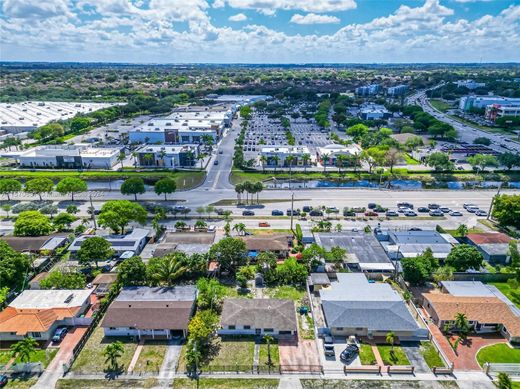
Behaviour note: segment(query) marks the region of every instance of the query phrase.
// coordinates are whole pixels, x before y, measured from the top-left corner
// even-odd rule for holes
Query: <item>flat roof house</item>
[[[279,336],[295,336],[297,333],[297,322],[295,306],[293,300],[283,299],[242,299],[228,299],[224,300],[221,319],[221,328],[218,334],[225,335],[255,335],[260,336],[264,335]]]
[[[29,335],[39,341],[47,341],[51,339],[57,327],[62,326],[89,325],[92,319],[79,317],[87,311],[90,304],[90,297],[93,289],[82,289],[80,290],[25,290],[0,313],[0,341],[18,341]]]
[[[401,340],[415,340],[426,338],[429,330],[420,327],[410,312],[402,297],[388,283],[373,283],[368,281],[364,274],[358,273],[337,273],[337,282],[332,282],[329,288],[324,288],[319,291],[323,313],[328,331],[331,335],[344,337],[353,335],[371,338],[378,337],[384,337],[391,330]]]
[[[407,258],[412,258],[422,254],[426,249],[431,248],[434,258],[442,259],[446,258],[454,245],[459,243],[450,234],[441,234],[435,230],[407,231],[395,231],[389,230],[387,231],[381,231],[375,235],[380,242],[385,250],[392,259]]]
[[[119,295],[110,305],[100,326],[104,329],[105,336],[129,336],[159,338],[165,338],[169,339],[173,336],[186,336],[189,322],[194,310],[197,291],[194,286],[156,287],[127,287],[123,288]]]
[[[107,240],[111,244],[111,248],[115,251],[115,255],[119,256],[125,252],[130,251],[137,255],[140,253],[146,244],[150,230],[141,228],[136,228],[124,235],[110,235],[100,236]],[[73,254],[77,253],[79,250],[83,241],[84,241],[97,235],[81,235],[75,239],[69,247],[68,250]]]
[[[293,161],[291,162],[291,166],[302,166],[310,164],[310,150],[305,146],[273,146],[261,146],[261,156],[266,158],[266,166],[289,166],[289,161],[286,159],[290,156],[293,157]],[[309,157],[308,161],[304,161],[304,155]]]

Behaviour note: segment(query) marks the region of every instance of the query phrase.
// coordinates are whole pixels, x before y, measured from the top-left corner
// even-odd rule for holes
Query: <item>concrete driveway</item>
[[[425,361],[420,351],[420,342],[400,342],[400,346],[406,355],[412,365],[415,366],[415,371],[418,373],[430,373],[431,371],[429,367]]]
[[[315,341],[313,340],[279,340],[279,348],[280,364],[283,371],[315,371],[317,372],[321,370],[321,366]]]

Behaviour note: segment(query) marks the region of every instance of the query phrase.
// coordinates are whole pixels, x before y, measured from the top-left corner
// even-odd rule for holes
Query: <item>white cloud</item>
[[[278,10],[300,10],[308,12],[326,12],[345,11],[355,9],[357,5],[355,0],[217,0],[213,3],[213,7],[222,7],[227,3],[231,8],[248,9],[254,9],[260,12],[271,14]]]
[[[468,3],[485,2],[489,2],[494,0],[455,0],[456,2],[463,3]]]
[[[316,24],[330,24],[339,23],[340,19],[337,17],[329,15],[322,15],[311,13],[305,15],[295,14],[292,17],[290,21],[292,23],[305,25]]]
[[[8,17],[25,19],[38,18],[45,18],[57,16],[66,16],[71,17],[72,15],[69,8],[67,0],[49,0],[43,1],[21,0],[4,0],[2,8],[4,15]]]
[[[229,21],[237,22],[241,22],[247,20],[247,16],[245,14],[241,13],[235,15],[233,15],[228,18]]]

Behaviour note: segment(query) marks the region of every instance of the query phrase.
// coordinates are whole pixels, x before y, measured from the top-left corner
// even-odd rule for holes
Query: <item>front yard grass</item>
[[[137,344],[132,337],[117,337],[105,338],[102,327],[98,327],[92,334],[85,345],[72,367],[72,371],[76,371],[96,373],[100,373],[104,372],[106,367],[105,360],[106,359],[103,355],[104,348],[109,344],[114,342],[117,340],[123,342],[124,352],[122,356],[118,361],[120,366],[123,371],[126,371],[131,360],[135,352]]]
[[[261,379],[253,378],[255,379],[241,378],[202,378],[198,381],[186,378],[178,378],[174,380],[172,388],[175,389],[194,389],[198,388],[203,389],[274,389],[278,388],[279,380],[277,379]]]
[[[486,362],[493,363],[520,363],[520,349],[515,349],[511,347],[504,343],[500,343],[485,347],[479,350],[476,357],[478,362],[481,366]]]
[[[420,349],[421,354],[427,364],[430,368],[437,367],[444,367],[446,366],[443,360],[440,356],[437,350],[433,344],[429,341],[421,342]]]
[[[7,384],[4,388],[5,389],[28,389],[35,385],[37,381],[37,378],[33,377],[17,377],[13,378],[10,378]]]
[[[253,296],[251,292],[246,290],[240,289],[235,285],[231,285],[221,284],[224,287],[225,291],[225,298],[252,298]]]
[[[146,341],[140,354],[136,364],[134,368],[134,372],[159,372],[167,349],[167,341]]]
[[[359,354],[362,366],[363,365],[375,365],[376,363],[376,359],[373,351],[371,346],[367,344],[361,344],[360,347]]]
[[[58,350],[57,348],[50,348],[46,349],[38,349],[31,355],[30,362],[34,363],[41,362],[44,368],[46,368],[52,360],[56,354]],[[6,365],[10,360],[12,355],[10,350],[2,350],[0,353],[0,365]],[[19,358],[15,359],[15,363],[19,363],[21,362]]]
[[[213,349],[210,354],[216,353],[209,361],[203,364],[202,369],[205,370],[228,371],[251,371],[253,363],[254,346],[254,342],[252,338],[246,338],[242,339],[238,338],[218,338],[212,347]]]
[[[114,388],[121,389],[132,388],[149,389],[158,386],[158,380],[154,378],[140,379],[123,379],[119,378],[114,380],[102,379],[59,379],[55,387],[57,389],[101,389]]]
[[[488,283],[491,285],[495,286],[495,287],[515,304],[517,308],[520,308],[520,300],[519,296],[520,294],[520,288],[515,290],[506,282],[496,282],[492,283]],[[517,295],[512,294],[516,291]]]
[[[268,364],[268,348],[266,343],[260,344],[259,359],[259,366],[262,368],[267,368]],[[270,346],[272,367],[276,369],[280,366],[279,357],[279,349],[278,344],[272,342]]]
[[[304,296],[306,292],[305,288],[301,287],[299,288],[291,286],[285,286],[281,286],[273,288],[266,289],[266,293],[272,298],[281,299],[289,299],[294,300],[296,304],[300,303]]]
[[[377,347],[385,365],[410,365],[410,361],[408,359],[406,355],[400,346],[394,346],[392,351],[392,346],[388,345],[378,345]]]

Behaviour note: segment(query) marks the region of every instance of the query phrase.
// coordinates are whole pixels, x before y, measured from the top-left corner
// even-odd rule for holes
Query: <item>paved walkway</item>
[[[377,365],[384,367],[384,362],[381,356],[377,347],[373,342],[372,344],[370,344],[376,360]]]
[[[160,387],[169,388],[171,387],[171,383],[175,375],[178,361],[182,348],[182,344],[180,340],[170,340],[167,347],[166,353],[163,360],[159,373],[159,377]]]
[[[131,361],[128,367],[127,371],[128,373],[132,373],[137,362],[141,353],[145,342],[144,339],[141,339],[138,344],[135,351]]]
[[[255,342],[254,346],[254,350],[253,367],[256,368],[259,364],[260,345],[258,342],[257,342]]]
[[[278,389],[303,389],[302,385],[299,378],[295,377],[281,377],[279,381]]]

